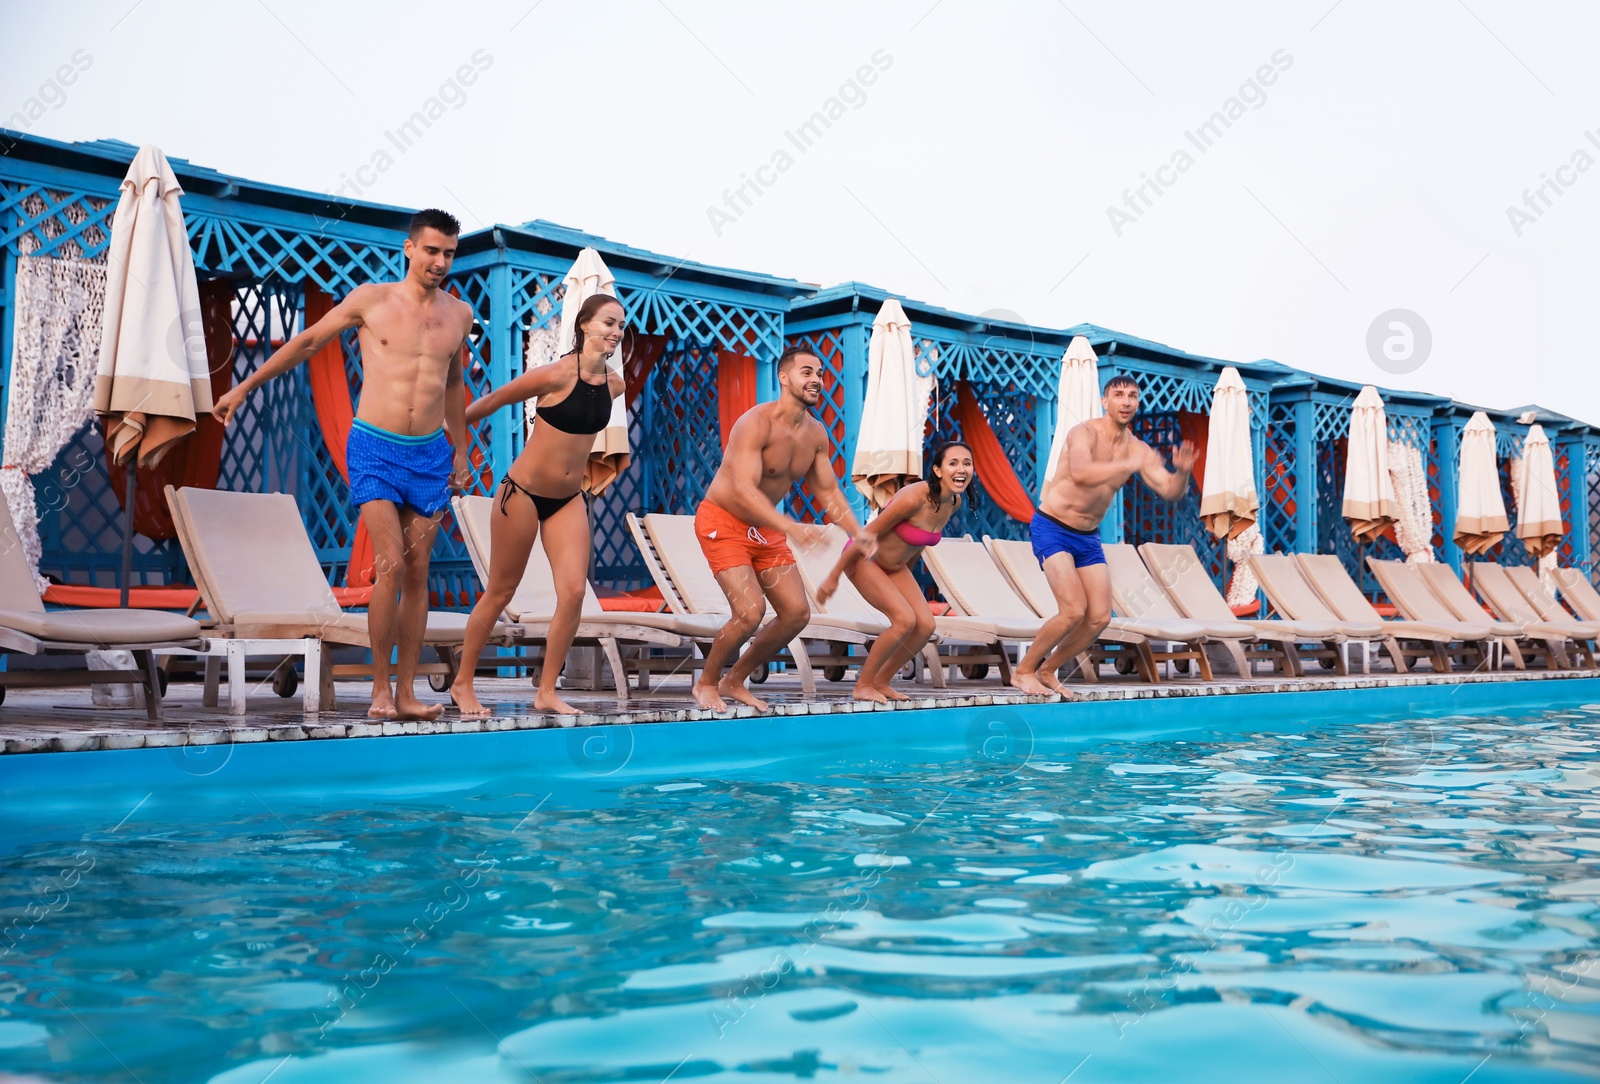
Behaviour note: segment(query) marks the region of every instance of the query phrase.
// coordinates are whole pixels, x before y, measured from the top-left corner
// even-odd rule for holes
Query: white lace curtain
[[[33,476],[48,470],[62,449],[93,415],[92,402],[100,342],[106,278],[104,262],[18,256],[12,362],[9,380],[0,481],[20,540],[41,593],[47,584],[37,572],[41,555]]]
[[[1391,440],[1388,449],[1389,472],[1398,508],[1395,530],[1396,539],[1408,563],[1430,563],[1434,561],[1432,546],[1432,508],[1421,450],[1407,443]]]
[[[1226,541],[1227,557],[1233,569],[1226,596],[1229,607],[1248,604],[1256,600],[1259,584],[1249,563],[1250,556],[1264,554],[1264,542],[1259,526],[1257,520],[1237,536]]]

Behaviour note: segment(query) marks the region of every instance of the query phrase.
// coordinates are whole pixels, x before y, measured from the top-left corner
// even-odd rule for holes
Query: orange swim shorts
[[[772,529],[759,529],[741,521],[719,506],[704,499],[698,506],[695,517],[696,536],[714,574],[742,566],[752,567],[757,572],[796,563],[783,534]]]

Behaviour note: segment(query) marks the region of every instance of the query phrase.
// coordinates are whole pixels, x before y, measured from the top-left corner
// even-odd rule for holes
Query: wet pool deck
[[[435,721],[378,722],[365,717],[367,685],[340,681],[337,691],[338,710],[303,714],[299,697],[281,698],[265,685],[252,685],[247,715],[237,717],[203,705],[199,683],[173,683],[164,700],[162,721],[148,721],[143,710],[97,708],[88,689],[10,689],[0,713],[0,750],[5,753],[66,752],[457,733],[470,733],[616,724],[645,724],[731,717],[700,711],[689,700],[687,676],[658,680],[647,693],[634,692],[625,710],[620,710],[614,691],[563,690],[563,697],[587,714],[565,718],[534,713],[527,678],[479,679],[480,699],[497,711],[492,717],[466,719],[419,681],[419,695],[427,702],[445,704],[446,712]],[[1222,676],[1210,683],[1181,677],[1156,684],[1104,676],[1096,685],[1068,682],[1078,699],[1094,701],[1234,695],[1379,687],[1561,681],[1595,677],[1584,671],[1433,674],[1425,670],[1404,676],[1385,671],[1343,677],[1318,673],[1299,678]],[[805,698],[796,677],[777,674],[755,689],[781,715],[859,713],[878,711],[1061,702],[1020,695],[992,677],[978,682],[956,677],[944,690],[910,682],[896,685],[913,699],[886,706],[852,702],[849,683],[820,682],[816,698]],[[732,717],[756,717],[755,710],[741,706]]]

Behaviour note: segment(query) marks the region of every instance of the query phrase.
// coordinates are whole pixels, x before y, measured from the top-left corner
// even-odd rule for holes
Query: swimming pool
[[[0,864],[0,1068],[53,1080],[302,1084],[313,1081],[778,1081],[1439,1080],[1589,1079],[1600,1055],[1600,681],[1207,698],[1181,702],[954,709],[560,731],[0,758],[6,837]]]

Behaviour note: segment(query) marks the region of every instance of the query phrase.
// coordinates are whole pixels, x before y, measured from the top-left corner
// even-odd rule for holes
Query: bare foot
[[[890,685],[884,685],[879,689],[889,700],[900,701],[911,700],[909,696],[895,689]]]
[[[1038,675],[1041,683],[1050,690],[1064,697],[1071,696],[1071,692],[1068,690],[1054,673]]]
[[[881,703],[887,703],[888,699],[884,691],[872,686],[858,683],[853,687],[852,698],[857,701]]]
[[[764,713],[770,710],[770,706],[764,701],[753,695],[743,683],[732,683],[725,677],[718,685],[717,690],[722,697],[732,699],[752,707],[758,711]]]
[[[1028,695],[1047,696],[1051,694],[1051,690],[1042,683],[1035,674],[1018,670],[1013,670],[1010,684],[1015,688]]]
[[[492,715],[491,710],[483,706],[476,696],[474,687],[470,681],[464,684],[458,682],[450,687],[450,697],[463,717],[482,717]]]
[[[536,691],[534,698],[534,706],[539,712],[547,714],[574,715],[582,714],[579,710],[569,705],[553,691],[547,691],[541,688]]]
[[[372,694],[372,701],[367,714],[372,719],[391,720],[397,718],[397,711],[391,689],[386,684],[380,687],[375,685]]]
[[[729,710],[728,706],[720,695],[716,686],[705,684],[697,681],[692,685],[691,694],[698,707],[702,710],[716,712],[725,712]]]
[[[424,704],[407,690],[398,695],[395,703],[396,719],[427,721],[438,718],[444,712],[444,706],[440,704]]]

